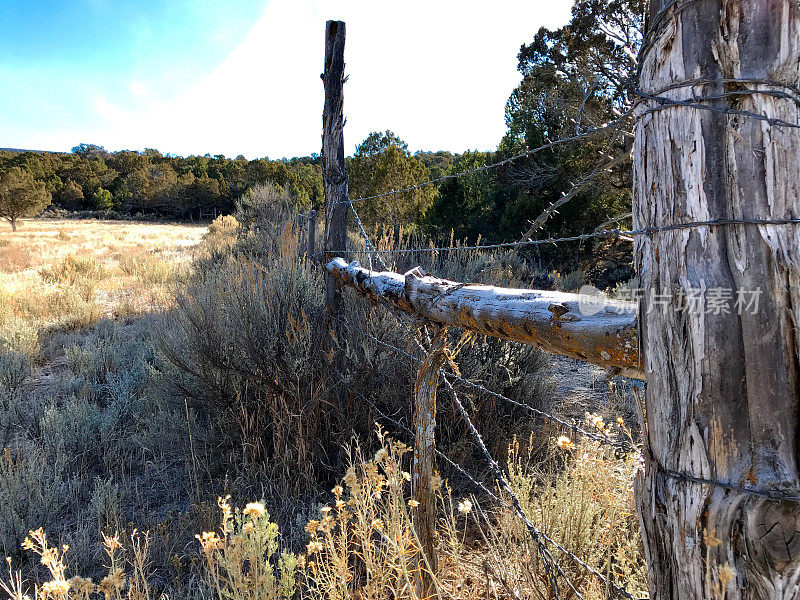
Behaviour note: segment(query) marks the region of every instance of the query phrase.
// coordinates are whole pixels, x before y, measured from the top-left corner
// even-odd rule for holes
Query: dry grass
[[[17,234],[0,230],[0,287],[0,448],[0,546],[23,568],[25,579],[11,568],[3,586],[12,600],[125,599],[269,600],[281,598],[422,600],[416,580],[425,571],[440,598],[551,599],[553,594],[534,543],[511,512],[443,482],[439,485],[438,570],[433,578],[413,530],[417,507],[410,482],[412,451],[380,430],[372,436],[373,416],[352,398],[327,395],[334,387],[318,375],[326,370],[315,323],[323,316],[321,275],[315,265],[297,259],[297,235],[280,219],[273,230],[248,226],[246,210],[238,213],[241,230],[230,217],[218,219],[202,247],[194,248],[206,231],[200,227],[88,221],[28,221]],[[637,463],[591,441],[559,439],[561,432],[538,430],[524,451],[516,441],[537,426],[517,413],[505,413],[488,398],[469,397],[474,418],[498,459],[508,446],[507,474],[529,519],[608,578],[643,596],[644,570],[631,484]],[[545,362],[538,351],[494,340],[479,340],[459,356],[460,371],[522,401],[541,401],[547,394]],[[350,380],[388,412],[410,421],[409,398],[413,369],[359,337],[344,333],[335,346],[348,358]],[[469,438],[443,402],[439,447],[476,474],[483,468],[470,449]],[[406,333],[384,312],[353,302],[347,315],[380,338],[402,346]],[[485,258],[464,253],[462,257],[433,257],[426,266],[443,275],[464,279],[481,272]],[[553,554],[586,600],[607,598],[607,590],[564,555]],[[534,281],[538,274],[513,261],[489,277],[498,284]],[[586,425],[616,436],[619,425],[591,417]],[[252,497],[267,497],[272,519],[262,501],[237,510],[232,505]],[[25,535],[38,565],[18,554]],[[220,495],[221,525],[207,499]],[[172,305],[171,315],[150,314]],[[561,598],[572,597],[562,581]],[[344,400],[349,410],[335,409]]]
[[[439,482],[440,519],[437,526],[439,567],[435,572],[420,551],[414,528],[417,508],[410,482],[411,450],[404,444],[388,437],[378,428],[379,450],[369,458],[356,446],[346,476],[333,489],[330,503],[319,508],[316,517],[306,521],[307,545],[300,556],[282,548],[283,538],[263,502],[252,502],[242,510],[232,507],[229,496],[217,500],[221,515],[219,528],[196,535],[201,556],[190,597],[207,598],[209,593],[220,600],[272,600],[298,598],[318,600],[384,600],[419,600],[430,597],[455,600],[485,598],[500,600],[526,598],[603,600],[610,592],[602,582],[550,546],[561,571],[572,581],[573,589],[560,577],[557,597],[537,549],[522,523],[505,507],[484,508],[469,499],[455,500],[448,482]],[[534,465],[515,441],[510,445],[507,474],[529,520],[615,584],[627,587],[637,598],[647,598],[646,579],[631,488],[636,463],[631,459],[612,455],[592,441],[573,442],[564,437],[552,440],[546,462]],[[34,600],[88,599],[91,593],[101,593],[108,600],[150,600],[150,533],[102,535],[107,572],[98,585],[80,576],[67,577],[66,548],[51,547],[42,529],[31,531],[22,546],[38,555],[50,578],[42,584],[29,584],[9,566],[9,579],[0,583],[13,600],[23,600],[32,588]],[[431,587],[421,588],[422,572]]]
[[[82,328],[104,317],[125,317],[168,306],[173,298],[176,278],[187,272],[194,249],[206,233],[206,228],[197,226],[106,221],[28,220],[22,223],[17,233],[0,228],[0,347],[34,356],[38,350],[38,335],[58,330],[67,331]]]

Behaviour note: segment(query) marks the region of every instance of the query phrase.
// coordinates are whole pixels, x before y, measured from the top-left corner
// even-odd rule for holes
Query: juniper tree
[[[18,167],[14,167],[0,176],[0,216],[6,219],[11,224],[13,232],[17,230],[17,222],[19,218],[35,216],[47,207],[51,201],[51,194],[45,190],[45,184],[34,179],[30,173]]]

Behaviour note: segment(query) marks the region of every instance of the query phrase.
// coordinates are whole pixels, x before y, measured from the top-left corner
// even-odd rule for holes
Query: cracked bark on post
[[[735,225],[676,230],[636,238],[636,264],[644,290],[673,295],[698,289],[762,290],[756,314],[715,314],[702,311],[639,310],[646,375],[646,470],[637,483],[638,501],[650,574],[651,596],[657,600],[800,598],[800,507],[667,476],[658,466],[704,478],[764,489],[798,491],[798,379],[800,360],[800,229],[796,226]],[[637,124],[634,161],[634,228],[719,218],[797,218],[800,214],[800,133],[797,129],[777,127],[751,117],[721,114],[685,107],[672,107],[643,115]],[[800,13],[795,0],[709,0],[673,4],[662,32],[644,59],[640,88],[651,94],[688,80],[769,79],[791,87],[800,84]],[[793,100],[758,94],[708,100],[707,104],[750,111],[797,124],[800,112]],[[708,84],[672,89],[662,94],[676,100],[746,88],[773,88],[762,84]],[[651,0],[651,17],[668,5],[668,0]]]
[[[340,21],[327,21],[325,36],[325,59],[322,77],[325,95],[323,118],[322,151],[321,155],[325,203],[325,235],[324,244],[325,256],[330,255],[332,250],[341,250],[345,248],[347,219],[348,182],[345,165],[343,131],[344,124],[343,107],[344,63],[345,23]],[[345,365],[341,352],[336,352],[336,341],[342,338],[338,335],[341,325],[332,317],[341,313],[342,292],[338,283],[332,276],[325,276],[325,296],[327,313],[326,326],[326,335],[323,341],[333,370],[342,373]],[[339,399],[340,407],[344,407],[345,397],[344,388],[340,388]]]
[[[459,327],[484,335],[536,345],[548,351],[599,365],[628,377],[643,378],[640,366],[635,304],[560,292],[504,288],[460,283],[437,278],[414,269],[404,275],[390,272],[374,272],[363,268],[356,262],[348,264],[343,258],[336,258],[326,265],[327,271],[344,283],[377,302],[379,297],[392,306],[428,322]]]

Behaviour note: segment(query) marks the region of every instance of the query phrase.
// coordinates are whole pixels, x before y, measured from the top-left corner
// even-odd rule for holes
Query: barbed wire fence
[[[716,101],[734,97],[761,94],[789,100],[800,106],[800,90],[793,86],[770,80],[754,79],[694,79],[677,83],[654,93],[643,92],[640,87],[644,61],[669,23],[687,4],[701,0],[672,0],[652,21],[648,34],[644,36],[631,86],[636,99],[629,108],[612,121],[557,140],[553,140],[490,164],[433,178],[404,188],[350,199],[345,169],[335,177],[324,174],[326,184],[336,187],[338,200],[335,204],[344,207],[352,217],[363,247],[328,248],[315,252],[310,244],[307,256],[323,265],[334,257],[366,256],[370,273],[375,273],[373,260],[384,271],[390,270],[383,257],[393,255],[447,254],[453,252],[483,252],[587,241],[593,239],[634,238],[668,232],[730,226],[780,226],[800,224],[799,218],[722,218],[626,228],[608,226],[632,217],[632,213],[617,215],[588,232],[569,236],[529,239],[546,220],[602,173],[617,164],[617,157],[600,161],[591,172],[577,182],[557,201],[548,206],[519,241],[484,244],[380,248],[370,238],[356,207],[360,203],[377,200],[451,180],[497,169],[559,146],[584,142],[604,133],[614,133],[638,120],[663,110],[685,108],[759,120],[772,127],[800,128],[800,124],[741,109],[717,105]],[[454,387],[455,383],[467,390],[485,394],[578,436],[612,447],[618,456],[642,453],[631,441],[585,429],[579,422],[565,419],[511,398],[464,377],[451,368],[439,368],[442,385],[489,468],[494,484],[494,490],[436,447],[436,454],[482,493],[513,514],[525,527],[538,552],[554,597],[558,599],[567,587],[578,598],[583,598],[551,552],[559,552],[606,586],[610,598],[635,599],[625,585],[619,585],[540,529],[530,520],[502,469],[492,455]],[[364,328],[334,314],[334,320],[348,330],[392,351],[392,355],[422,366],[431,343],[425,326],[416,329],[379,295],[380,302],[396,320],[409,342],[419,350],[420,355],[415,355],[369,333]],[[678,472],[654,463],[668,477],[782,502],[800,502],[800,495],[779,490],[768,490]],[[358,390],[343,373],[337,371],[333,374],[338,383],[371,407],[380,418],[413,439],[415,434],[407,425],[385,413],[366,395]],[[665,96],[668,92],[699,86],[726,87],[727,91],[681,98]],[[495,258],[482,269],[481,273],[497,265],[499,260]]]

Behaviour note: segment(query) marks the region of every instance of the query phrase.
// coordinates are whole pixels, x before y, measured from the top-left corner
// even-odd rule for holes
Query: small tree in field
[[[44,183],[36,181],[30,173],[18,167],[14,167],[0,176],[0,217],[4,218],[11,224],[13,231],[17,231],[17,220],[21,217],[35,216],[51,204],[51,194],[46,191]]]

